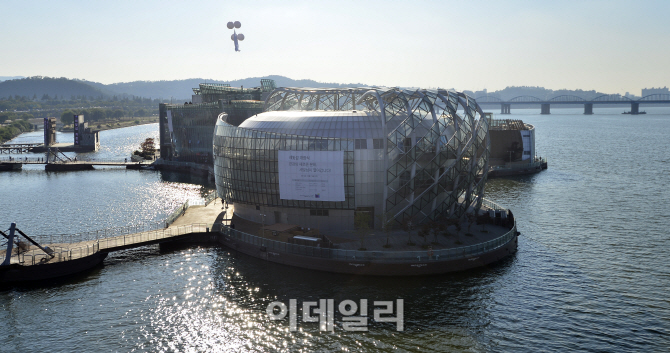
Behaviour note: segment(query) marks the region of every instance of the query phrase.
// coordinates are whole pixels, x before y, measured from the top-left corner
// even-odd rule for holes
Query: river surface
[[[20,287],[0,291],[0,322],[5,331],[0,351],[180,351],[372,351],[555,352],[668,351],[670,344],[670,270],[668,266],[670,255],[670,108],[645,108],[647,115],[620,115],[622,109],[596,108],[593,116],[582,116],[582,109],[552,109],[552,115],[539,115],[539,110],[513,110],[514,114],[495,118],[521,119],[536,126],[536,147],[539,154],[548,158],[549,169],[533,176],[489,180],[486,197],[513,210],[521,233],[517,255],[487,268],[449,275],[407,278],[361,277],[324,273],[276,265],[216,247],[187,247],[163,249],[153,246],[111,254],[101,267],[80,276],[37,287]],[[4,205],[0,214],[2,231],[13,221],[27,234],[78,232],[160,220],[187,199],[199,198],[213,187],[204,180],[178,174],[108,168],[78,172],[45,173],[42,166],[26,166],[22,172],[0,172],[0,194]],[[334,332],[320,332],[318,323],[305,323],[299,317],[297,333],[289,330],[288,320],[270,321],[265,311],[269,303],[334,299],[336,304],[346,299],[387,301],[404,299],[404,331],[398,332],[395,324],[374,322],[370,308],[367,332],[343,331],[341,318],[336,316]],[[157,124],[101,132],[101,151],[87,158],[125,158],[147,137],[157,137]],[[41,132],[21,135],[12,142],[40,142]],[[62,134],[58,141],[66,142],[72,135]]]

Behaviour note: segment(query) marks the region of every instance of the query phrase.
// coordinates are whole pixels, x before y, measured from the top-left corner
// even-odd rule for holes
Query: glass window
[[[373,139],[373,149],[382,149],[383,147],[383,139]]]

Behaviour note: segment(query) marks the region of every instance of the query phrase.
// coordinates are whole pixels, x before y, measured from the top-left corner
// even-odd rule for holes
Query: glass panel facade
[[[229,202],[278,207],[293,207],[315,209],[355,209],[353,141],[302,136],[252,130],[233,126],[220,119],[217,124],[214,139],[214,153],[216,157],[214,163],[218,195]],[[344,173],[345,201],[339,202],[288,200],[280,199],[278,177],[278,150],[309,151],[344,151]]]
[[[172,147],[172,160],[210,163],[212,159],[212,136],[217,117],[221,113],[222,109],[218,103],[203,103],[201,104],[167,105],[167,107],[170,112],[172,129],[170,132],[168,127],[169,140]]]

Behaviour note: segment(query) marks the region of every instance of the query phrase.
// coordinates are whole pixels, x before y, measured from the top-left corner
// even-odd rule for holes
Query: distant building
[[[528,163],[534,159],[535,155],[535,130],[533,125],[525,123],[521,120],[499,119],[491,119],[489,130],[490,138],[490,153],[489,164],[493,166],[505,165],[507,163],[521,162]]]
[[[56,144],[56,127],[57,119],[54,117],[44,117],[44,146],[50,146]]]
[[[656,94],[666,94],[664,95],[670,94],[670,90],[666,87],[660,88],[661,87],[657,88],[643,88],[642,91],[642,97],[643,97]]]
[[[74,145],[79,146],[88,150],[98,151],[100,145],[99,140],[99,131],[94,131],[88,127],[88,122],[84,122],[84,115],[74,115]]]

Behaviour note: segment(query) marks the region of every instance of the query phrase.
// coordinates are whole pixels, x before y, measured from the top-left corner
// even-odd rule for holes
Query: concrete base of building
[[[222,235],[219,243],[232,250],[264,260],[275,263],[315,270],[338,273],[381,276],[401,276],[434,275],[467,270],[492,264],[516,253],[518,244],[518,237],[514,237],[504,245],[492,251],[476,254],[463,258],[442,260],[426,255],[424,258],[409,262],[387,262],[382,260],[374,261],[361,261],[354,258],[348,259],[336,259],[305,256],[273,250],[268,250],[263,247],[247,243]],[[324,252],[329,249],[319,249]]]
[[[526,175],[530,174],[534,174],[539,172],[547,168],[543,168],[540,166],[535,166],[537,167],[518,169],[498,169],[489,171],[488,178],[492,178],[508,176]]]
[[[213,167],[211,165],[189,162],[181,162],[164,160],[160,158],[151,164],[155,169],[160,170],[166,170],[187,173],[197,176],[206,177],[213,181],[214,179]]]

